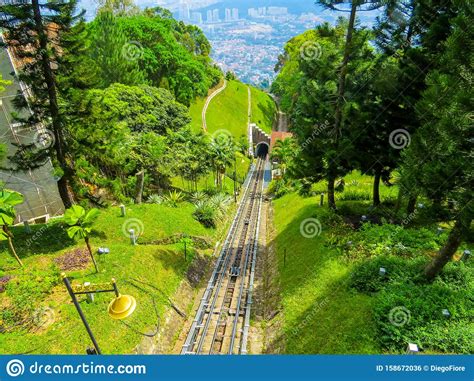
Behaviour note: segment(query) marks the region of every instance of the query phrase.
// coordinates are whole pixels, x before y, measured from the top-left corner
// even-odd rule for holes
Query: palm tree
[[[216,172],[216,185],[222,190],[223,183],[223,179],[225,175],[227,167],[231,165],[235,159],[235,143],[232,137],[228,136],[220,135],[220,137],[214,138],[210,146],[210,155],[213,166]]]
[[[64,221],[69,227],[67,231],[69,237],[75,239],[84,239],[90,256],[94,265],[96,272],[98,272],[98,267],[93,254],[90,243],[89,239],[92,231],[92,226],[94,222],[100,213],[98,209],[94,208],[90,210],[86,213],[85,209],[79,205],[75,205],[68,209],[67,209],[64,215]]]
[[[8,242],[9,249],[21,267],[23,264],[21,260],[18,256],[14,247],[13,242],[13,235],[9,229],[9,226],[12,225],[16,217],[16,213],[14,207],[19,204],[23,203],[24,199],[22,194],[14,191],[3,189],[0,193],[0,224],[2,225],[2,229],[0,232],[0,241],[5,240],[9,241]]]
[[[283,140],[279,140],[276,142],[272,151],[272,158],[276,159],[280,164],[282,170],[282,174],[286,174],[285,173],[291,161],[295,157],[296,146],[293,138],[286,138]]]

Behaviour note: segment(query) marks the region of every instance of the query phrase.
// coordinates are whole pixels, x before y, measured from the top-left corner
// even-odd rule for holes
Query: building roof
[[[286,140],[284,139],[289,138],[293,137],[293,134],[289,132],[285,132],[273,131],[271,135],[271,141],[270,150],[272,150],[275,144],[278,140]]]

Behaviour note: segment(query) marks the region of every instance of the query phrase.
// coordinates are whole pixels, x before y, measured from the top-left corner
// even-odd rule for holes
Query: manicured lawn
[[[352,268],[339,260],[337,251],[326,246],[326,239],[329,232],[323,228],[322,235],[312,238],[301,237],[300,225],[303,220],[327,213],[326,209],[317,208],[318,197],[303,198],[293,193],[274,201],[276,230],[276,246],[280,271],[280,283],[282,291],[282,301],[285,319],[284,332],[286,339],[286,353],[294,354],[299,353],[311,354],[318,353],[376,353],[380,351],[373,338],[374,326],[370,316],[371,306],[370,297],[356,294],[347,290],[345,284]],[[286,265],[283,264],[286,251]]]
[[[272,132],[276,119],[276,106],[274,101],[272,97],[266,93],[256,88],[251,87],[252,103],[252,112],[251,121],[257,124],[261,129],[269,134]]]
[[[237,81],[228,81],[227,88],[213,99],[209,106],[207,114],[207,125],[209,134],[213,134],[217,131],[223,131],[231,134],[237,139],[242,135],[246,136],[247,132],[248,114],[248,93],[247,86]]]
[[[433,284],[427,284],[421,278],[423,268],[446,240],[453,223],[433,218],[428,206],[417,210],[416,217],[408,226],[389,224],[383,217],[376,223],[353,226],[363,214],[374,216],[388,214],[391,218],[393,205],[385,204],[377,211],[371,208],[371,178],[355,172],[345,178],[345,191],[337,194],[338,214],[329,211],[327,205],[320,207],[318,193],[326,190],[324,182],[312,186],[317,196],[305,198],[294,191],[274,201],[275,245],[278,260],[283,316],[283,331],[286,353],[294,354],[379,353],[404,353],[407,342],[417,343],[425,353],[469,353],[472,349],[467,332],[473,327],[469,317],[472,310],[472,277],[474,273],[471,262],[463,263],[459,261],[463,249],[473,250],[472,237],[461,245],[455,257]],[[307,238],[301,232],[302,222],[309,219],[317,219],[319,224],[312,224],[321,233]],[[408,321],[401,326],[393,325],[389,315],[398,308],[408,312]],[[397,186],[389,187],[383,184],[381,188],[382,201],[389,202],[394,200],[398,191]],[[448,321],[442,317],[441,310],[448,307],[457,317]],[[390,274],[385,281],[379,277],[378,269],[386,265]],[[436,232],[439,226],[443,227],[442,235]],[[314,232],[307,228],[306,233]]]
[[[191,119],[191,128],[196,132],[202,131],[202,111],[207,98],[208,97],[197,97],[191,104],[189,108],[189,112]],[[217,85],[213,88],[209,89],[208,95],[212,93],[223,85],[223,81]]]
[[[182,244],[131,246],[126,229],[136,226],[143,226],[143,233],[138,242],[149,242],[182,232],[194,236],[207,236],[212,246],[219,232],[213,229],[207,229],[192,218],[194,206],[183,202],[178,209],[160,205],[127,206],[127,217],[121,217],[118,206],[103,211],[95,224],[96,232],[91,240],[94,251],[100,246],[110,248],[110,253],[98,259],[100,272],[96,275],[91,264],[85,269],[67,271],[67,275],[76,283],[90,282],[95,283],[107,282],[114,276],[122,293],[133,295],[137,300],[137,308],[134,314],[126,320],[128,327],[121,322],[110,319],[106,313],[112,294],[97,294],[94,304],[87,304],[84,297],[80,298],[84,311],[104,353],[131,353],[143,337],[137,331],[151,332],[156,324],[157,319],[153,304],[155,300],[160,322],[169,306],[165,296],[173,297],[195,254],[192,249],[185,263]],[[27,235],[22,227],[14,228],[16,248],[25,265],[23,269],[19,269],[2,242],[0,249],[0,277],[8,275],[13,277],[0,297],[2,312],[0,324],[7,331],[0,335],[0,353],[74,353],[83,354],[90,343],[85,330],[60,278],[60,271],[53,259],[84,246],[82,242],[75,243],[67,237],[61,220],[56,220],[44,225],[33,226],[33,234]],[[46,324],[27,319],[38,315],[42,308],[46,308]],[[155,286],[152,288],[134,283],[134,278]],[[212,248],[199,251],[201,255],[209,255],[213,252]],[[184,311],[190,306],[181,305],[178,299],[175,303]],[[27,318],[23,325],[13,327],[14,323]]]
[[[359,171],[354,171],[344,177],[345,184],[344,188],[344,192],[336,192],[336,200],[347,201],[370,201],[372,196],[373,186],[373,177],[361,174]],[[382,201],[392,200],[392,201],[396,200],[398,193],[398,186],[393,186],[389,187],[381,182],[380,189],[380,196]],[[322,181],[312,186],[312,190],[318,193],[327,193],[327,181]]]
[[[207,98],[198,98],[190,105],[189,110],[190,116],[192,120],[191,121],[191,127],[193,131],[198,132],[202,131],[202,110],[204,106],[206,99]]]

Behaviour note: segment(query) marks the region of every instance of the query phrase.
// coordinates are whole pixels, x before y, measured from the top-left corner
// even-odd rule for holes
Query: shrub
[[[357,240],[347,254],[350,258],[365,257],[372,257],[380,255],[397,255],[409,257],[417,256],[422,253],[438,250],[443,244],[447,236],[446,232],[438,237],[434,229],[425,229],[427,228],[415,229],[405,228],[399,225],[387,224],[377,225],[369,223],[364,223],[356,237]]]
[[[473,284],[473,269],[461,263],[451,263],[447,265],[439,277],[431,284],[422,284],[420,275],[427,260],[424,256],[411,259],[390,256],[380,256],[364,261],[356,266],[349,282],[350,287],[365,293],[376,293],[373,305],[373,316],[378,331],[376,337],[383,349],[394,352],[403,352],[406,348],[408,342],[417,343],[424,351],[434,351],[448,353],[472,353],[474,348],[471,340],[472,324],[470,320],[470,315],[474,305],[472,296]],[[379,274],[379,267],[387,268],[387,276],[382,278]],[[448,319],[442,315],[443,309],[448,309],[451,315]]]
[[[394,283],[411,283],[418,278],[426,262],[426,258],[418,258],[414,260],[409,260],[394,256],[380,256],[375,258],[364,261],[356,265],[351,275],[349,283],[350,287],[365,293],[372,293],[380,291],[389,284]],[[385,268],[387,272],[386,277],[379,274],[380,268]]]
[[[337,195],[337,199],[340,201],[369,201],[371,200],[371,196],[369,193],[365,192],[351,190],[347,190],[342,193]]]
[[[207,199],[195,202],[196,209],[193,215],[200,222],[207,227],[215,227],[219,219],[223,218],[232,200],[229,196],[223,193],[215,194]]]
[[[474,306],[472,300],[469,296],[470,290],[454,290],[444,285],[436,283],[429,285],[419,285],[398,283],[390,285],[379,293],[374,304],[374,317],[378,331],[377,338],[383,348],[391,351],[400,352],[404,351],[409,341],[418,344],[420,348],[426,351],[439,351],[447,353],[472,353],[474,346],[471,339],[472,325],[469,312]],[[448,309],[451,314],[451,318],[445,318],[442,313],[442,309]]]
[[[163,203],[164,201],[163,197],[161,195],[157,194],[153,194],[149,196],[147,200],[147,203],[152,204],[157,204],[159,205]]]
[[[280,198],[287,194],[292,192],[293,191],[293,187],[292,187],[283,180],[276,180],[271,183],[269,189],[269,193],[273,193],[275,197],[276,198]]]
[[[176,208],[180,202],[182,202],[184,200],[184,196],[182,192],[177,191],[173,191],[168,193],[168,195],[164,197],[164,200],[167,206],[173,207]]]
[[[194,204],[195,204],[198,202],[206,200],[207,196],[206,193],[205,193],[201,191],[197,191],[197,192],[192,193],[189,198],[189,201]]]
[[[209,203],[216,209],[218,217],[222,217],[224,215],[232,201],[231,197],[225,194],[221,193],[220,193],[213,196],[209,199]]]
[[[206,227],[210,227],[214,228],[216,226],[217,214],[215,207],[207,202],[199,202],[195,204],[196,208],[193,214],[197,221],[198,221]]]

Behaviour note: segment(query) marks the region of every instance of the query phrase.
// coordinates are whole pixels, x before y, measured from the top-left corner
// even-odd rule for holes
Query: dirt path
[[[223,86],[216,90],[210,95],[208,97],[203,108],[202,113],[202,126],[204,131],[207,132],[207,125],[206,116],[208,107],[213,98],[219,94],[226,89],[227,85],[227,81],[225,79],[224,82]]]

